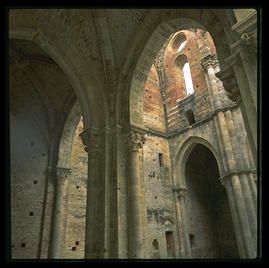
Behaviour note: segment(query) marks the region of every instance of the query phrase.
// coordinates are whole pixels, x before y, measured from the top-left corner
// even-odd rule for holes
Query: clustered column
[[[219,89],[216,80],[216,78],[214,69],[217,63],[217,60],[215,55],[208,55],[204,57],[201,62],[204,72],[207,74],[208,78],[208,86],[210,87],[211,91],[212,105],[214,110],[221,108],[222,106]]]
[[[254,230],[256,225],[255,220],[253,217],[253,212],[250,213],[247,211],[253,209],[253,207],[247,207],[250,203],[246,197],[247,193],[243,192],[247,189],[244,179],[242,181],[243,176],[239,176],[237,169],[236,162],[232,146],[232,137],[230,137],[228,129],[229,125],[229,110],[226,117],[222,109],[222,104],[219,96],[219,92],[215,77],[214,68],[215,61],[213,55],[207,55],[201,62],[208,77],[209,87],[211,87],[213,94],[217,94],[213,98],[213,108],[216,113],[215,123],[218,130],[219,141],[224,149],[224,159],[226,159],[227,173],[222,180],[227,192],[230,204],[232,214],[235,225],[235,229],[241,258],[251,258],[256,257],[256,246],[255,235],[252,235],[257,231]]]
[[[71,169],[60,167],[56,167],[56,173],[54,176],[54,204],[53,211],[52,232],[50,248],[50,253],[49,251],[50,258],[56,259],[61,258],[61,249],[64,243],[65,232],[64,228],[66,219],[66,182],[71,173]]]
[[[132,129],[126,137],[128,158],[127,185],[127,201],[128,223],[128,257],[132,259],[135,258],[141,259],[144,258],[143,242],[143,217],[142,202],[143,198],[141,192],[141,181],[140,172],[139,168],[141,159],[139,158],[139,154],[145,141],[144,133],[140,133]]]
[[[105,244],[105,192],[104,169],[104,163],[103,159],[104,149],[104,133],[100,130],[96,128],[91,128],[81,132],[80,137],[85,147],[84,149],[88,154],[88,172],[87,195],[86,213],[85,242],[85,259],[100,259],[104,258]]]
[[[175,186],[174,188],[173,186],[173,191],[175,198],[176,209],[177,221],[179,225],[178,228],[179,228],[178,233],[179,231],[179,241],[181,249],[182,254],[182,258],[190,258],[192,257],[190,244],[188,232],[187,216],[186,211],[185,194],[186,196],[186,188],[180,187]]]

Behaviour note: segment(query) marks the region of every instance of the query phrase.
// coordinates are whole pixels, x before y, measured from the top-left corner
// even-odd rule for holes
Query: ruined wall
[[[46,127],[47,123],[45,114],[42,108],[42,104],[33,91],[31,83],[28,79],[24,79],[22,83],[18,83],[22,74],[18,69],[12,66],[11,73],[15,76],[10,85],[10,89],[13,117],[12,124],[10,127],[10,156],[11,164],[10,168],[11,204],[11,242],[12,258],[37,258],[40,251],[40,243],[41,229],[44,228],[44,234],[47,235],[44,239],[42,245],[44,249],[48,248],[49,234],[49,225],[42,226],[42,218],[48,219],[48,223],[51,216],[52,199],[47,204],[50,208],[44,212],[47,183],[48,147],[46,136],[48,135]],[[29,101],[24,102],[18,88],[24,92],[24,98]]]
[[[145,193],[145,202],[147,218],[145,230],[145,245],[147,258],[160,258],[175,257],[176,251],[174,248],[174,256],[167,256],[166,232],[173,231],[174,246],[176,246],[175,214],[173,198],[171,187],[170,159],[169,152],[168,141],[164,138],[146,135],[146,142],[143,148],[143,174]]]
[[[165,133],[166,131],[164,114],[162,97],[161,96],[159,80],[158,75],[156,69],[154,65],[152,65],[151,69],[148,75],[145,85],[143,100],[143,115],[145,128],[152,129],[161,132]]]
[[[79,135],[83,130],[83,123],[81,118],[79,123],[74,137],[71,156],[71,165],[72,173],[68,179],[67,192],[67,211],[65,245],[63,256],[64,258],[73,259],[84,259],[85,232],[86,212],[87,183],[88,163],[88,158],[87,154],[84,150],[84,147],[80,138]]]
[[[218,180],[219,174],[217,163],[212,153],[203,145],[197,145],[193,150],[186,164],[186,185],[187,191],[186,198],[186,202],[188,214],[188,233],[189,235],[193,258],[238,258],[239,256],[231,214],[227,194],[225,189]]]
[[[216,50],[214,46],[213,41],[208,32],[198,29],[191,30],[187,30],[176,33],[171,39],[164,53],[164,65],[166,93],[165,95],[167,111],[168,131],[173,131],[176,129],[181,129],[187,127],[189,124],[186,115],[186,111],[190,109],[193,110],[195,121],[198,121],[204,118],[212,111],[211,106],[210,98],[207,86],[205,75],[202,69],[201,62],[202,56],[200,50],[204,47],[208,47],[211,54],[215,54]],[[194,91],[192,95],[187,95],[186,90],[181,63],[179,62],[181,57],[186,57],[188,63],[189,63]],[[180,52],[177,51],[179,46],[182,41],[178,41],[179,36],[183,36],[186,40],[186,44]]]

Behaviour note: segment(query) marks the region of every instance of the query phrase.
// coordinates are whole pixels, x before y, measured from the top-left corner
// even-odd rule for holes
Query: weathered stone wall
[[[13,258],[47,258],[51,231],[55,174],[56,158],[59,134],[75,97],[71,86],[57,64],[35,43],[25,40],[11,39],[10,44],[10,103],[12,116],[11,137],[11,161],[12,171],[11,175],[12,215],[12,239],[14,243],[12,250]],[[17,187],[19,186],[22,197],[18,195]]]
[[[63,256],[64,258],[73,259],[84,259],[85,232],[86,210],[87,188],[88,159],[87,153],[84,151],[84,147],[80,138],[79,135],[83,130],[83,123],[81,118],[79,123],[74,137],[71,156],[71,166],[72,172],[69,178],[67,189],[67,212],[66,227],[65,246]]]
[[[156,69],[154,65],[153,64],[150,71],[145,85],[143,101],[143,115],[145,128],[153,129],[154,130],[165,133],[166,132],[164,112],[163,107],[163,103],[161,95],[159,80],[158,75]]]
[[[207,10],[194,11],[190,10],[146,11],[114,10],[97,13],[86,10],[30,10],[18,10],[11,11],[10,21],[11,35],[19,27],[19,37],[26,36],[42,45],[65,72],[83,106],[85,122],[100,126],[102,122],[115,123],[115,118],[110,118],[111,122],[105,116],[105,103],[109,103],[113,110],[118,109],[119,122],[128,125],[129,117],[139,126],[144,127],[140,108],[144,104],[148,114],[145,120],[147,127],[157,131],[165,132],[164,114],[156,71],[152,70],[149,75],[142,72],[151,66],[156,49],[164,41],[165,33],[170,34],[169,30],[181,26],[181,18],[189,17],[210,28],[216,36],[225,36],[219,38],[228,47],[226,38],[231,44],[229,26],[226,21],[221,25],[215,11]],[[46,173],[48,165],[48,146],[54,144],[50,138],[57,134],[55,130],[64,121],[71,99],[64,100],[64,96],[70,97],[71,87],[68,83],[56,84],[60,76],[54,71],[58,68],[45,70],[41,66],[37,66],[36,59],[31,47],[27,47],[27,55],[19,54],[17,61],[20,66],[25,56],[34,63],[27,76],[33,75],[35,71],[45,76],[33,77],[31,83],[26,79],[27,75],[21,74],[16,69],[12,74],[12,80],[18,82],[10,88],[18,88],[16,101],[11,100],[12,123],[11,150],[12,248],[13,255],[17,258],[35,258],[39,255],[38,238],[43,233],[41,257],[46,258],[50,236],[52,200],[53,194],[51,182],[46,186]],[[199,58],[205,39],[211,50],[211,54],[215,54],[212,40],[207,32],[190,30],[185,32],[188,41],[182,52],[187,56],[190,66],[195,92],[192,97],[185,98],[181,77],[175,64],[176,53],[168,53],[166,71],[166,104],[168,109],[169,133],[175,135],[168,141],[164,138],[148,135],[148,139],[144,147],[144,161],[139,168],[141,175],[144,179],[141,184],[142,191],[141,200],[145,200],[144,231],[145,236],[146,256],[153,258],[167,258],[167,253],[165,232],[173,231],[174,241],[176,245],[175,215],[171,187],[172,171],[178,163],[174,162],[182,144],[191,137],[201,137],[210,143],[219,157],[220,173],[226,172],[225,162],[230,161],[226,157],[219,139],[221,134],[212,117],[200,124],[201,120],[210,116],[211,109],[205,77],[202,71]],[[74,151],[72,155],[72,175],[68,182],[68,209],[65,258],[83,258],[87,167],[87,158],[76,133],[74,144]],[[238,169],[243,167],[240,148],[248,143],[244,138],[241,118],[237,112],[232,110],[232,123],[227,112],[223,113],[228,121],[227,126]],[[143,83],[134,84],[135,90],[141,92],[132,95],[139,97],[129,102],[131,85],[122,81],[132,80],[132,71],[135,67],[141,52],[143,56],[134,77],[141,81],[147,80],[146,85],[151,91],[145,92]],[[107,52],[114,55],[116,67],[112,71],[123,85],[120,89],[115,85],[114,91],[107,91],[107,86],[112,87],[109,81],[102,80],[111,76],[109,67],[111,62],[105,57]],[[196,124],[189,126],[185,114],[189,108],[193,109]],[[153,94],[157,105],[152,102],[140,102],[143,92]],[[208,171],[199,172],[200,167],[193,177],[205,177]],[[112,43],[104,43],[102,32],[106,32],[106,36]],[[195,23],[183,19],[184,28]],[[163,167],[159,163],[159,153],[163,153]],[[30,109],[20,114],[19,105]],[[109,144],[107,150],[116,154],[114,147]],[[47,119],[51,124],[51,134],[47,133],[48,128]],[[101,23],[105,17],[108,24],[107,28]],[[250,70],[246,73],[249,79],[254,81],[249,74],[254,73]],[[44,107],[47,112],[30,107]],[[205,242],[199,248],[209,247],[209,243]],[[28,91],[32,83],[35,83],[35,89]],[[154,33],[158,26],[164,30]],[[131,115],[127,112],[130,103]],[[247,89],[242,82],[240,88]],[[201,211],[194,214],[199,218]],[[159,24],[162,19],[168,23]],[[226,59],[230,53],[221,56]],[[123,105],[118,107],[118,99]],[[237,68],[239,73],[245,69]],[[33,97],[35,91],[39,97]],[[46,195],[47,204],[43,201]],[[44,215],[44,226],[41,220]],[[55,112],[57,120],[53,120]],[[155,36],[150,41],[150,35]],[[166,174],[169,179],[165,181]],[[168,22],[176,18],[172,23]]]
[[[244,21],[249,16],[256,12],[256,10],[254,9],[233,9],[233,11],[238,22]]]
[[[212,153],[203,145],[197,145],[193,150],[186,164],[186,186],[187,190],[186,199],[186,204],[188,212],[188,229],[187,231],[190,238],[192,254],[192,258],[238,258],[239,256],[231,214],[227,194],[225,189],[218,180],[219,174],[217,163]]]
[[[188,122],[185,114],[187,110],[191,109],[194,113],[194,117],[196,121],[206,117],[211,111],[211,103],[204,72],[203,72],[201,64],[202,55],[200,50],[204,47],[207,47],[211,54],[215,54],[216,50],[209,33],[199,29],[195,29],[191,31],[181,31],[173,36],[166,49],[164,55],[164,62],[166,94],[165,93],[167,111],[168,129],[170,131],[188,126]],[[177,61],[181,56],[185,56],[189,64],[193,83],[194,93],[188,96],[187,97],[185,82],[182,73],[182,66],[178,65]],[[177,39],[182,33],[186,39],[186,44],[180,52],[177,51],[179,45]]]
[[[145,194],[145,202],[147,217],[145,229],[145,240],[146,258],[167,258],[167,250],[165,232],[168,231],[172,231],[174,235],[174,240],[176,244],[175,215],[173,197],[171,187],[170,158],[168,141],[163,138],[146,135],[146,142],[143,148],[143,174]],[[158,250],[153,248],[153,242],[156,238],[159,246]],[[159,154],[162,153],[162,159],[161,161]]]
[[[10,168],[11,200],[11,240],[12,258],[38,258],[41,228],[46,229],[43,231],[49,235],[49,226],[42,226],[42,217],[51,217],[50,213],[43,215],[45,204],[45,200],[47,184],[47,179],[48,149],[44,135],[39,127],[34,120],[32,116],[33,111],[24,111],[20,110],[16,115],[10,130],[10,142],[11,146],[10,153],[11,164]],[[49,236],[43,240],[43,248],[48,247]],[[51,212],[52,203],[51,200],[46,205],[50,207],[48,212]]]

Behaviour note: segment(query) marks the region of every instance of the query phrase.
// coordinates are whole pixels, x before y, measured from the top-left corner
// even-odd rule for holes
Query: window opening
[[[195,235],[193,234],[189,234],[190,245],[191,247],[192,248],[196,246],[195,239]]]
[[[187,41],[185,40],[186,41],[182,42],[178,49],[178,52],[180,52],[184,47]]]
[[[190,63],[186,62],[183,67],[183,72],[186,88],[187,93],[188,95],[193,93],[194,91],[191,75],[189,64]]]
[[[161,153],[159,153],[159,164],[161,168],[163,165],[163,154]]]
[[[190,126],[195,123],[193,111],[192,110],[188,110],[185,114],[187,118],[188,122]]]
[[[154,251],[155,250],[159,250],[159,244],[157,239],[154,239],[152,243]]]
[[[174,257],[175,253],[174,243],[173,236],[173,232],[171,231],[167,231],[165,232],[166,238],[167,254],[168,257]]]

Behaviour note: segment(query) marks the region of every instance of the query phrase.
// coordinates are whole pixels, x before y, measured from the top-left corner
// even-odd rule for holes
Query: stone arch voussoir
[[[223,169],[221,164],[222,162],[220,158],[219,154],[212,144],[204,138],[196,136],[191,136],[182,142],[178,147],[177,154],[175,160],[175,172],[174,176],[175,180],[175,184],[182,186],[180,187],[184,187],[186,186],[185,179],[185,169],[188,158],[192,151],[195,146],[199,144],[203,145],[209,149],[214,156],[216,160],[220,174],[220,177]]]

